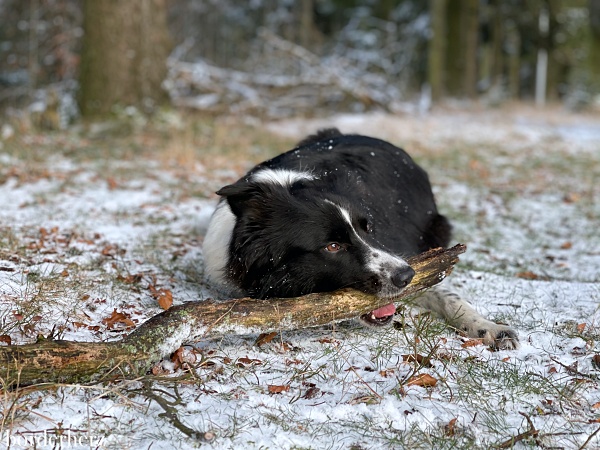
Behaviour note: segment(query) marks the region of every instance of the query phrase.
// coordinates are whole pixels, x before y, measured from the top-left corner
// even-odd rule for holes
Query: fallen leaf
[[[276,337],[278,333],[276,332],[270,332],[268,333],[261,333],[256,340],[254,344],[259,347],[270,342]]]
[[[564,195],[563,200],[566,203],[574,203],[578,202],[581,198],[581,195],[577,193],[568,193]]]
[[[285,364],[286,366],[295,365],[299,365],[305,363],[301,360],[297,359],[286,359]]]
[[[157,291],[157,295],[156,298],[159,305],[163,310],[167,310],[172,306],[173,302],[172,292],[170,290],[166,289],[161,289]]]
[[[316,341],[323,344],[326,343],[331,343],[337,345],[341,342],[332,338],[321,338]]]
[[[539,275],[538,275],[531,271],[523,271],[518,273],[515,275],[519,278],[533,280],[535,280],[539,278]]]
[[[12,341],[11,342],[11,337],[8,335],[0,335],[0,342],[5,343],[10,346]]]
[[[289,385],[268,385],[268,392],[272,394],[278,394],[280,393],[289,391],[290,387]]]
[[[595,354],[592,358],[592,367],[593,365],[596,369],[600,370],[600,354]]]
[[[174,370],[177,370],[183,366],[186,361],[185,362],[184,355],[184,349],[183,347],[179,347],[171,356],[171,360],[174,364]]]
[[[142,274],[138,273],[136,274],[130,274],[126,276],[119,275],[117,278],[120,281],[126,284],[133,284],[138,283],[142,280],[143,276]]]
[[[107,181],[108,189],[112,191],[118,188],[118,184],[116,180],[112,177],[107,177]]]
[[[444,430],[446,435],[449,436],[454,436],[456,432],[456,426],[457,418],[454,418],[450,420],[448,424],[444,426]]]
[[[406,385],[411,386],[430,387],[434,387],[437,383],[438,380],[428,374],[419,374],[409,378],[406,383]]]
[[[583,333],[586,327],[586,323],[581,323],[577,325],[577,329],[578,333]]]
[[[157,376],[166,375],[172,372],[166,369],[162,366],[162,363],[158,363],[152,367],[151,372],[153,375]]]
[[[597,402],[591,406],[594,409],[600,409],[600,402]]]
[[[568,241],[566,242],[565,242],[559,247],[562,249],[571,249],[573,245],[572,242]]]
[[[246,365],[251,364],[255,364],[259,365],[262,364],[262,361],[258,359],[251,359],[247,357],[240,357],[242,358],[238,358],[237,363],[240,363]]]
[[[302,397],[302,398],[307,399],[312,399],[319,395],[321,393],[320,389],[315,386],[311,386],[304,394]]]
[[[110,317],[103,319],[102,322],[106,325],[108,329],[112,329],[118,324],[124,324],[127,328],[131,327],[135,327],[135,323],[130,319],[129,315],[125,313],[119,312],[115,309],[114,309]]]
[[[118,255],[122,255],[126,253],[126,250],[124,249],[119,248],[119,246],[115,244],[106,244],[101,251],[102,256],[114,257]]]
[[[390,368],[382,370],[379,371],[379,375],[385,378],[387,378],[393,375],[395,371],[395,369],[393,368]]]
[[[483,345],[483,340],[481,339],[471,339],[469,340],[468,340],[461,345],[462,348],[475,347],[473,346]]]
[[[416,363],[420,365],[421,366],[427,367],[431,367],[431,363],[429,358],[419,354],[404,354],[406,355],[402,355],[403,361],[407,363]]]

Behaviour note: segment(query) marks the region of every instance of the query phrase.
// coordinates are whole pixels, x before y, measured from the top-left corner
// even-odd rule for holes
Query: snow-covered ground
[[[257,335],[217,336],[185,350],[197,369],[183,373],[176,363],[165,362],[155,370],[168,378],[113,382],[91,386],[63,385],[2,394],[1,442],[15,449],[54,447],[62,438],[62,448],[197,448],[374,448],[525,448],[529,447],[592,448],[600,447],[600,203],[600,117],[562,112],[539,112],[517,108],[508,110],[435,112],[425,116],[343,115],[326,120],[290,120],[265,125],[266,130],[296,139],[325,126],[381,137],[407,149],[429,172],[441,210],[455,223],[455,241],[466,243],[469,249],[447,281],[489,317],[518,328],[522,345],[519,350],[494,352],[458,335],[438,321],[423,315],[399,315],[397,326],[378,333],[346,323],[280,334],[270,342],[256,345]],[[156,292],[172,294],[175,304],[212,295],[202,283],[201,241],[216,198],[207,194],[235,175],[211,172],[196,163],[183,173],[163,160],[80,158],[75,150],[35,154],[36,142],[25,141],[28,152],[0,151],[0,345],[33,342],[38,334],[79,341],[115,340],[159,311]],[[117,320],[115,310],[128,320]]]

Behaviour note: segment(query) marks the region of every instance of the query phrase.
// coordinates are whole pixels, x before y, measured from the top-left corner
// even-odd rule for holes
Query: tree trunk
[[[133,377],[145,373],[153,363],[171,354],[185,342],[194,342],[209,335],[229,333],[250,333],[268,330],[287,330],[321,325],[358,316],[388,304],[390,300],[346,289],[332,293],[312,294],[296,298],[265,300],[237,299],[220,302],[212,300],[186,303],[172,308],[150,319],[121,341],[105,343],[86,343],[44,340],[29,345],[0,347],[0,379],[5,387],[16,387],[47,382],[76,383],[98,381],[115,377]],[[463,245],[458,245],[448,250],[434,249],[410,259],[409,263],[416,273],[411,283],[395,301],[399,301],[421,290],[437,284],[450,274],[461,253],[467,248]]]
[[[170,48],[166,17],[166,0],[123,1],[113,0],[84,0],[84,40],[81,64],[79,102],[82,115],[86,117],[108,115],[116,105],[123,107],[133,105],[145,111],[151,110],[166,100],[166,93],[160,88],[167,71],[166,62]]]
[[[432,101],[439,101],[444,95],[446,54],[446,18],[445,20],[447,0],[430,0],[429,4],[431,20],[431,36],[428,49],[428,79],[431,89]]]
[[[512,99],[518,99],[520,95],[520,74],[521,52],[521,36],[518,27],[514,26],[507,31],[507,38],[510,50],[508,65],[508,90],[509,94]]]
[[[463,92],[465,96],[472,99],[477,96],[478,68],[478,54],[479,32],[479,0],[465,0],[463,3],[463,18],[464,62]]]
[[[462,0],[448,0],[446,17],[447,23],[446,63],[446,74],[445,83],[446,93],[453,97],[459,97],[463,95],[463,80],[465,64],[463,45],[462,15],[463,4]]]
[[[600,0],[589,0],[590,35],[589,41],[588,64],[589,68],[592,92],[597,95],[600,91]]]

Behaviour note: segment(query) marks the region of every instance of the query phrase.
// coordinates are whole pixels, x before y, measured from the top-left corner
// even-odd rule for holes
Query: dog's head
[[[267,169],[221,189],[218,194],[225,198],[235,218],[229,249],[229,258],[226,269],[227,276],[247,295],[259,298],[292,297],[315,292],[327,292],[346,287],[388,298],[398,295],[412,279],[414,272],[402,258],[387,252],[376,242],[377,224],[372,223],[366,209],[356,205],[345,204],[342,197],[319,187],[319,180],[308,174]],[[391,304],[362,317],[363,321],[373,325],[385,325],[391,321],[396,308]]]

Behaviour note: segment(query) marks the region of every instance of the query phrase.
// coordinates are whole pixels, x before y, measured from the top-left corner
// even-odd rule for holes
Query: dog
[[[222,197],[211,218],[203,245],[206,277],[210,285],[231,296],[261,298],[294,297],[316,292],[328,292],[343,288],[352,288],[390,300],[390,304],[361,316],[361,322],[376,328],[391,324],[396,309],[393,300],[409,284],[415,273],[405,259],[435,247],[447,247],[451,238],[451,224],[438,212],[427,173],[403,150],[385,141],[360,135],[344,135],[336,128],[322,130],[304,139],[293,149],[256,166],[235,183],[222,188],[216,193]],[[516,349],[519,344],[517,333],[509,327],[485,319],[467,302],[454,293],[437,286],[426,291],[415,300],[417,306],[433,311],[470,337],[482,339],[485,344],[502,349]]]

